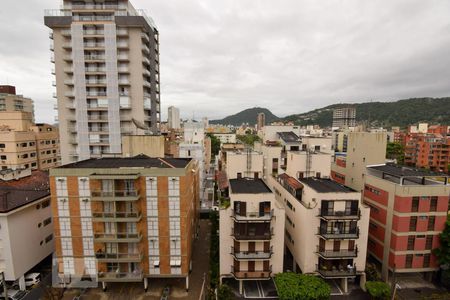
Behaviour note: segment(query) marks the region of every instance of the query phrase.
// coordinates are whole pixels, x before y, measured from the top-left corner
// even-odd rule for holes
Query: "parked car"
[[[25,283],[26,287],[30,287],[34,285],[39,283],[41,280],[41,274],[39,273],[30,273],[25,276]]]
[[[8,299],[6,300],[19,300],[23,298],[27,293],[25,291],[15,290],[10,289],[6,291],[8,292],[7,293]],[[5,300],[5,299],[3,292],[0,296],[0,300]]]

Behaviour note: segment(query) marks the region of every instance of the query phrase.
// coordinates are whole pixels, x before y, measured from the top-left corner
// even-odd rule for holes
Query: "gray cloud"
[[[443,0],[424,1],[420,0],[374,1],[298,1],[278,0],[251,1],[227,0],[222,1],[190,0],[134,0],[135,7],[147,9],[160,29],[162,110],[164,119],[168,105],[179,106],[183,117],[202,117],[219,118],[248,107],[259,106],[267,107],[279,115],[298,113],[337,102],[356,102],[374,100],[388,101],[402,98],[426,96],[448,96],[450,91],[448,83],[450,59],[448,52],[450,44],[450,2]],[[37,120],[52,122],[53,107],[50,70],[48,30],[43,24],[43,9],[57,8],[60,3],[53,0],[7,1],[0,12],[0,31],[3,42],[0,48],[0,81],[17,85],[19,91],[35,100]]]

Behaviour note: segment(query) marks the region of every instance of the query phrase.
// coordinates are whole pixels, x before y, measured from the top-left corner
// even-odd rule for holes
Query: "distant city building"
[[[258,113],[257,118],[257,130],[261,130],[265,125],[266,123],[265,118],[265,114],[263,113]]]
[[[7,281],[13,282],[18,280],[19,286],[21,290],[25,290],[25,280],[24,276],[43,260],[54,252],[55,247],[54,244],[55,237],[53,228],[52,213],[50,202],[49,178],[47,172],[37,171],[31,172],[28,168],[28,171],[21,171],[27,175],[17,180],[18,176],[13,176],[7,179],[6,173],[15,172],[11,170],[1,170],[0,191],[0,247],[2,251],[0,253],[0,272],[3,272]]]
[[[386,132],[354,132],[347,130],[335,133],[335,146],[336,152],[334,157],[334,161],[331,166],[331,177],[338,182],[357,191],[362,191],[364,188],[364,179],[367,165],[382,164],[386,162],[386,156],[387,136]]]
[[[447,218],[450,188],[448,176],[413,169],[395,165],[378,165],[367,167],[364,189],[364,202],[371,207],[368,246],[368,252],[382,265],[382,280],[389,281],[388,275],[394,271],[398,273],[429,273],[439,271],[439,264],[431,249],[439,247],[439,235],[444,228]],[[431,280],[431,276],[427,277]]]
[[[262,179],[246,178],[238,178],[229,180],[230,207],[220,209],[220,273],[220,279],[222,283],[225,278],[231,278],[238,281],[240,294],[242,294],[248,283],[250,288],[259,280],[265,281],[283,271],[284,235],[285,212],[282,205],[276,201],[272,190],[266,185]]]
[[[219,139],[221,144],[234,143],[236,143],[236,134],[232,133],[214,133],[213,135],[217,138]]]
[[[204,128],[208,128],[209,126],[209,121],[207,117],[203,117],[202,120],[204,127]]]
[[[143,11],[135,9],[129,1],[103,2],[91,2],[64,0],[61,9],[47,10],[44,20],[46,25],[53,30],[50,34],[52,55],[51,60],[54,64],[55,80],[59,127],[61,134],[61,151],[63,164],[109,154],[121,154],[121,135],[132,134],[158,133],[160,124],[159,57],[159,33],[153,21]]]
[[[0,111],[0,168],[3,170],[24,170],[28,169],[33,170],[47,170],[60,164],[60,149],[58,128],[54,126],[40,123],[35,125],[33,122],[33,111],[7,111]],[[27,99],[28,107],[32,109],[31,100]],[[15,174],[20,177],[20,172],[9,172],[10,175]]]
[[[6,85],[0,85],[0,111],[7,112],[26,112],[31,113],[31,121],[34,122],[34,108],[32,100],[16,94],[16,89],[14,86]]]
[[[354,107],[344,107],[342,108],[338,108],[333,110],[333,120],[332,127],[335,128],[341,128],[352,127],[356,126],[356,108]]]
[[[53,218],[56,230],[55,235],[56,242],[57,276],[63,286],[69,286],[78,279],[98,280],[105,290],[108,283],[121,282],[143,282],[146,289],[151,280],[157,278],[184,278],[188,290],[190,271],[192,267],[193,240],[196,234],[199,199],[198,198],[198,165],[193,159],[151,158],[143,155],[127,158],[110,158],[90,159],[66,165],[50,170],[50,178]]]
[[[168,124],[167,122],[168,129],[177,129],[181,128],[180,119],[180,114],[179,109],[173,106],[169,106],[168,109]]]

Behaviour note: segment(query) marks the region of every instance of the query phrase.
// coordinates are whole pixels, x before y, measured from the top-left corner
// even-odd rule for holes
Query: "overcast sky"
[[[312,109],[339,102],[389,101],[403,98],[427,96],[438,97],[450,95],[450,1],[392,0],[317,1],[257,0],[133,0],[134,7],[146,9],[155,21],[160,31],[160,58],[162,116],[165,121],[168,105],[180,107],[182,117],[199,117],[220,118],[254,106],[266,107],[279,116],[308,111]],[[36,121],[54,123],[53,94],[48,32],[42,21],[45,8],[58,8],[61,2],[56,0],[8,0],[3,3],[0,12],[0,83],[16,84],[18,92],[35,99]]]

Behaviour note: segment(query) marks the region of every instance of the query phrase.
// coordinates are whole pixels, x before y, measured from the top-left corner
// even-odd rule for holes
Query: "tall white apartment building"
[[[168,107],[168,128],[171,129],[177,129],[181,128],[180,121],[180,114],[179,109],[173,106],[169,106],[171,107]]]
[[[52,55],[50,60],[55,64],[52,72],[56,78],[55,83],[59,125],[61,140],[62,164],[113,153],[121,153],[121,136],[127,134],[157,133],[160,123],[159,58],[159,33],[153,21],[141,10],[136,10],[128,0],[94,1],[81,1],[64,0],[61,9],[46,10],[45,25],[53,30],[50,34]]]

